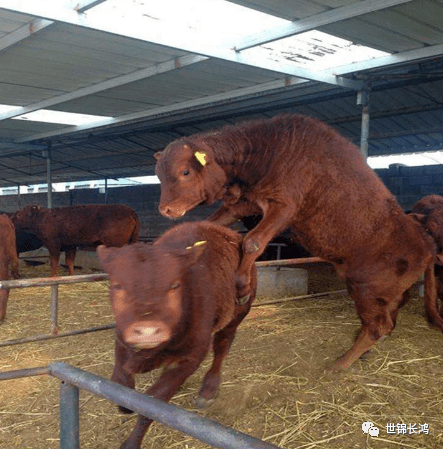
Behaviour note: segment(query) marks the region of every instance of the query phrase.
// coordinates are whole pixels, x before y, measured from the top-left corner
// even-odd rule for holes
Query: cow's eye
[[[182,174],[184,175],[182,176],[188,176],[190,174],[189,170],[184,170]]]
[[[178,283],[173,283],[172,285],[171,283],[170,289],[174,290],[175,289],[179,288],[180,286],[180,284]]]

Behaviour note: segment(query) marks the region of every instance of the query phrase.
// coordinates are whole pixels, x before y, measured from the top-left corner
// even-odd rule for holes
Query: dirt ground
[[[328,448],[333,449],[399,449],[403,448],[430,449],[443,448],[443,334],[429,328],[423,316],[423,307],[417,293],[401,313],[393,335],[379,344],[364,360],[359,361],[346,372],[333,375],[324,368],[349,348],[359,327],[359,320],[347,295],[341,295],[256,307],[240,327],[231,351],[224,365],[222,383],[217,400],[207,409],[200,412],[193,403],[203,376],[211,361],[209,356],[201,368],[185,384],[171,402],[286,449]],[[0,449],[58,449],[58,399],[59,381],[48,375],[0,382]],[[61,361],[108,378],[112,374],[114,330],[100,332],[48,341],[0,348],[0,372],[46,365],[53,361]],[[117,449],[135,424],[135,416],[121,415],[114,404],[85,392],[80,393],[81,449]],[[109,302],[107,282],[60,287],[60,332],[114,322]],[[0,325],[0,341],[47,333],[49,329],[49,287],[11,291],[6,321]],[[158,424],[153,424],[144,440],[143,449],[181,448],[186,449],[202,449],[210,446]],[[314,293],[345,288],[328,267],[309,270],[309,292]],[[49,276],[49,266],[22,267],[22,277]],[[137,390],[143,391],[159,373],[138,376]],[[363,433],[362,424],[369,421],[380,431],[378,437]]]

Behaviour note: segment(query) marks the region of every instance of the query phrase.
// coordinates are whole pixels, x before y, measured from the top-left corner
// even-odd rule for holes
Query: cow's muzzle
[[[168,206],[163,206],[165,207],[159,207],[159,210],[161,214],[165,217],[173,219],[173,218],[177,218],[181,217],[186,214],[187,210],[185,209],[174,209]]]
[[[137,349],[148,349],[153,348],[169,340],[171,336],[170,330],[163,322],[137,322],[130,325],[128,328],[124,330],[123,335],[124,341]]]

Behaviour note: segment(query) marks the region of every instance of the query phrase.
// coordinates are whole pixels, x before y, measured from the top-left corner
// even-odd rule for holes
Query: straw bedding
[[[222,385],[217,399],[211,407],[203,411],[197,410],[194,401],[203,376],[211,361],[209,357],[198,371],[185,384],[174,398],[173,403],[287,449],[407,448],[426,449],[443,448],[443,337],[440,332],[430,329],[423,316],[423,307],[416,292],[410,304],[401,312],[393,335],[379,344],[364,360],[359,361],[345,373],[333,374],[323,369],[351,345],[359,324],[353,305],[346,295],[255,307],[240,328],[223,370]],[[58,380],[44,376],[0,382],[0,449],[58,449]],[[0,348],[0,371],[46,365],[56,359],[108,378],[112,374],[114,330],[16,346]],[[120,415],[115,405],[83,391],[80,396],[81,449],[116,449],[134,425],[135,416]],[[60,332],[109,323],[114,320],[109,303],[107,282],[60,287]],[[49,332],[49,287],[11,291],[6,322],[0,325],[0,341]],[[143,449],[179,448],[200,449],[210,447],[192,438],[155,423],[145,437]],[[310,270],[309,291],[313,293],[344,288],[329,268]],[[412,425],[428,424],[430,432],[398,434],[399,427],[390,435],[386,427],[388,423]],[[21,267],[23,277],[49,276],[49,266]],[[138,376],[137,388],[142,392],[159,373]],[[362,423],[370,420],[380,431],[378,438],[362,432]]]

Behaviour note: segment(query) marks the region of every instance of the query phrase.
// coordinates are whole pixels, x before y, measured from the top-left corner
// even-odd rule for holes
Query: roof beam
[[[1,156],[1,151],[5,150],[19,150],[40,151],[46,149],[47,149],[47,145],[37,144],[20,144],[13,142],[8,141],[0,140],[0,158]]]
[[[95,128],[111,126],[127,122],[140,120],[154,117],[159,115],[182,111],[189,108],[200,107],[206,107],[214,103],[239,99],[242,97],[252,95],[262,95],[267,92],[285,87],[306,83],[308,81],[295,77],[288,77],[283,79],[244,88],[237,89],[223,93],[173,104],[109,119],[79,126],[71,126],[48,132],[32,135],[16,142],[27,142],[67,134],[84,131]],[[386,57],[376,58],[369,61],[347,65],[329,70],[339,75],[353,72],[370,68],[372,69],[401,62],[409,62],[443,54],[443,43],[418,50],[409,51]]]
[[[390,55],[359,62],[357,62],[342,66],[329,69],[327,70],[336,73],[351,73],[393,65],[411,62],[443,55],[443,44],[434,45],[425,47],[420,49],[407,51]]]
[[[100,92],[126,84],[153,76],[162,73],[174,70],[208,59],[207,57],[196,55],[189,55],[168,61],[121,76],[83,88],[64,94],[40,101],[24,107],[18,107],[8,112],[0,113],[0,121],[18,116],[37,110],[50,107],[58,104]]]
[[[37,19],[13,31],[0,38],[0,51],[1,51],[21,41],[43,29],[54,23],[53,21],[41,19]]]
[[[130,27],[124,20],[112,21],[108,17],[96,16],[88,16],[76,12],[68,3],[57,3],[38,2],[34,0],[0,0],[0,8],[29,15],[92,29],[182,50],[201,55],[225,60],[302,78],[354,89],[361,89],[361,83],[331,74],[312,71],[298,67],[293,64],[280,64],[266,58],[241,54],[233,49],[206,45],[201,35],[191,33],[188,29],[184,28],[182,33],[173,33],[165,24],[151,23],[147,27],[142,18],[137,24],[132,21]]]
[[[99,4],[103,3],[108,0],[83,0],[81,1],[75,1],[76,5],[74,9],[79,13],[83,13],[92,8],[99,5]]]
[[[326,11],[279,27],[272,28],[248,37],[238,43],[235,48],[238,52],[249,48],[292,36],[324,26],[329,24],[348,19],[372,12],[388,8],[410,2],[411,0],[367,0]]]
[[[301,80],[295,77],[283,79],[250,87],[242,88],[227,92],[186,101],[144,111],[128,114],[118,117],[110,118],[87,124],[75,126],[71,126],[43,133],[33,135],[26,138],[17,140],[16,143],[21,143],[48,138],[61,135],[84,131],[95,128],[110,126],[157,116],[162,114],[166,114],[201,106],[207,106],[213,103],[223,101],[228,101],[248,95],[261,95],[264,91],[269,90],[278,89],[290,85],[307,83],[307,80]]]
[[[11,32],[0,38],[0,51],[13,45],[40,31],[54,23],[52,20],[38,19],[32,21],[28,24],[21,27]],[[75,1],[75,8],[79,13],[87,10],[107,0],[84,0],[82,1]]]

